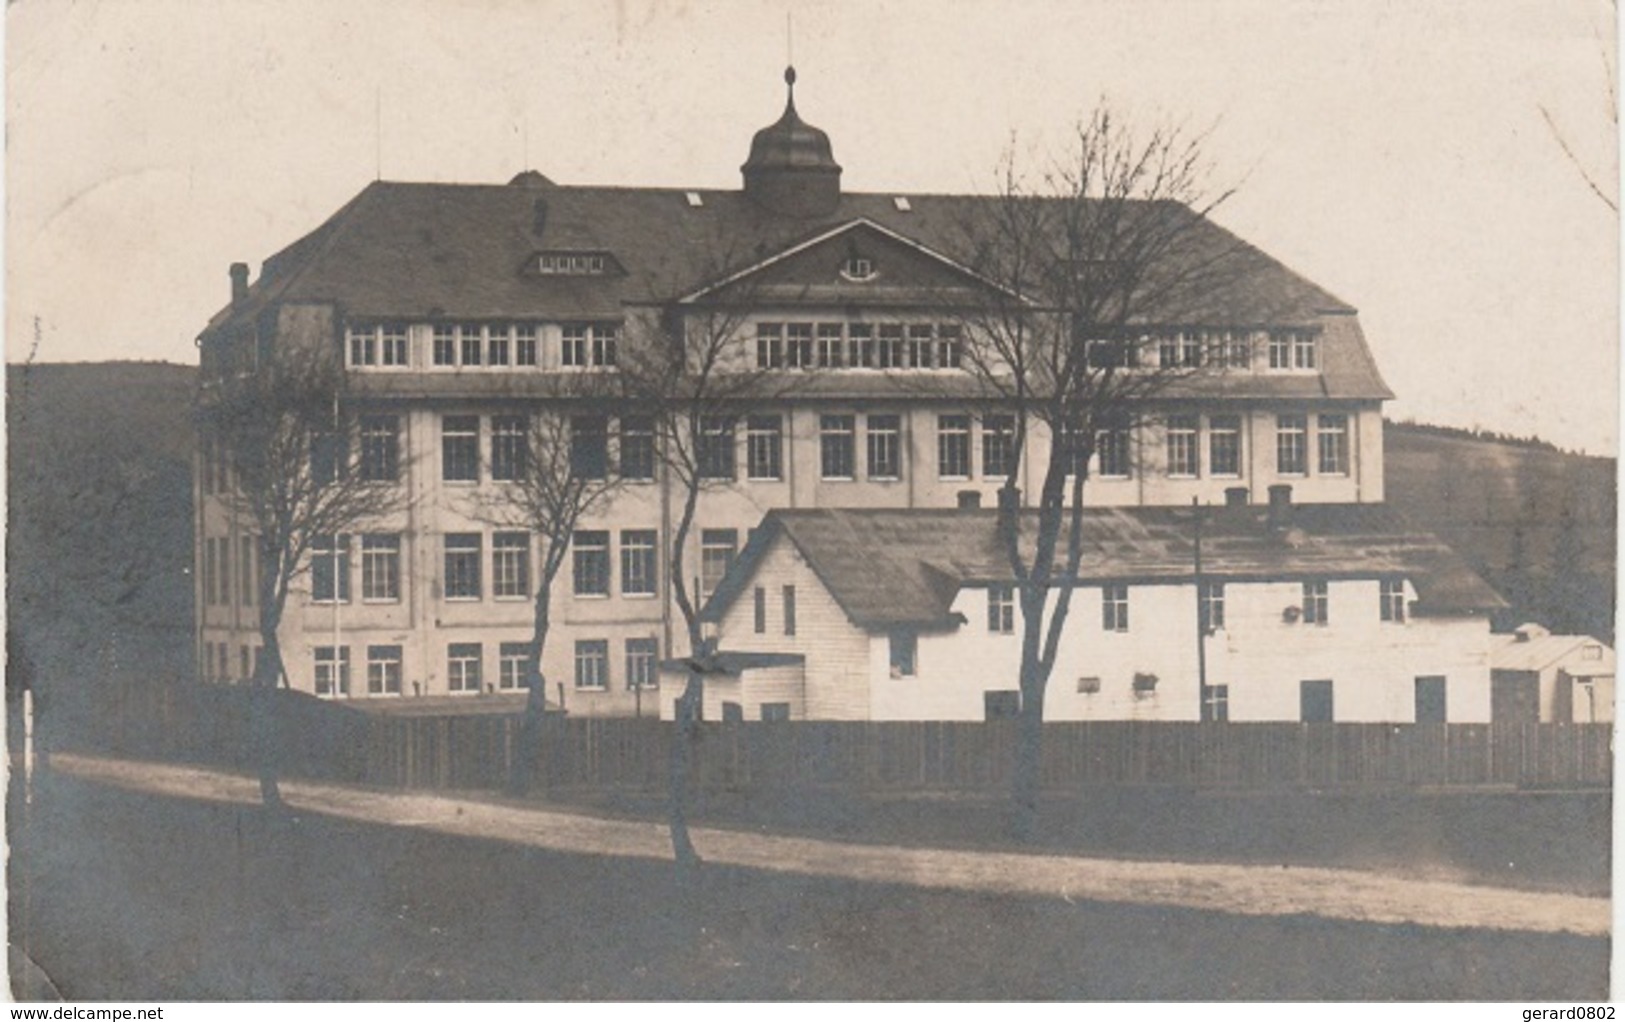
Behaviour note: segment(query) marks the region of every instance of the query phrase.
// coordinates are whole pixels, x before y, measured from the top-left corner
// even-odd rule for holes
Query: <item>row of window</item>
[[[539,337],[543,336],[538,323],[478,323],[436,324],[433,328],[430,358],[432,366],[445,368],[466,367],[537,367],[540,363]],[[354,323],[346,327],[346,349],[349,366],[406,368],[412,364],[412,352],[406,323]],[[585,323],[562,325],[557,365],[567,368],[609,368],[617,365],[620,328],[614,323]]]
[[[1008,585],[990,585],[987,591],[987,625],[989,633],[1013,635],[1015,619],[1015,587]],[[1297,608],[1297,617],[1305,623],[1324,626],[1330,623],[1329,583],[1323,579],[1302,582],[1301,602]],[[1129,586],[1122,584],[1106,584],[1101,587],[1102,599],[1102,630],[1110,632],[1127,632],[1129,628]],[[1225,585],[1221,582],[1203,582],[1199,594],[1199,613],[1203,630],[1211,632],[1225,627]],[[1380,579],[1379,585],[1378,616],[1384,622],[1404,623],[1406,616],[1405,583],[1400,579]]]
[[[488,674],[485,644],[478,642],[448,643],[446,657],[448,689],[455,694],[522,690],[530,659],[528,642],[500,642],[496,648],[495,675]],[[351,694],[351,650],[348,645],[318,646],[313,651],[313,680],[315,693],[320,696],[347,696]],[[366,695],[402,695],[403,647],[397,644],[366,645]],[[656,638],[627,638],[623,645],[623,683],[628,692],[657,687],[659,650]],[[610,645],[607,639],[577,640],[574,651],[575,688],[582,690],[604,690],[610,687]]]
[[[959,369],[964,354],[960,329],[956,324],[912,323],[764,322],[756,324],[756,364],[758,369]]]
[[[479,532],[447,533],[442,538],[442,598],[452,601],[471,601],[485,598],[521,600],[532,597],[531,534],[521,531],[498,531],[491,534],[489,562],[484,553],[486,537]],[[360,536],[361,568],[360,581],[362,602],[398,602],[401,598],[401,535],[392,533],[371,533]],[[572,593],[580,597],[608,597],[612,594],[615,559],[609,530],[577,530],[571,537]],[[350,602],[352,593],[352,536],[342,534],[317,537],[311,547],[311,599],[317,603]],[[660,555],[658,532],[650,528],[619,531],[620,596],[653,597],[658,594]],[[732,563],[738,547],[737,529],[706,529],[701,531],[701,600],[714,591]],[[490,563],[489,581],[485,575],[485,564]]]
[[[533,421],[526,415],[489,415],[449,415],[441,419],[441,478],[447,482],[514,481],[530,469]],[[860,464],[867,480],[888,481],[904,478],[905,458],[902,416],[893,412],[861,416],[853,414],[826,414],[819,416],[819,477],[829,481],[857,479]],[[612,470],[627,480],[653,480],[657,453],[653,421],[645,416],[580,415],[569,420],[571,470],[583,478],[604,479]],[[1007,414],[945,414],[937,416],[937,478],[962,481],[974,477],[977,446],[982,478],[1004,478],[1016,470],[1015,417]],[[1240,477],[1243,469],[1241,416],[1181,414],[1169,416],[1164,423],[1167,475],[1172,478]],[[1349,416],[1339,413],[1278,415],[1276,421],[1276,470],[1281,476],[1347,475],[1350,469]],[[370,414],[361,420],[355,470],[366,481],[397,482],[402,461],[399,416]],[[744,418],[744,476],[753,482],[784,479],[785,419],[781,414],[756,414]],[[707,480],[735,480],[739,469],[737,419],[707,416],[700,421],[695,452],[698,476]],[[1127,424],[1096,431],[1093,456],[1094,474],[1103,478],[1129,478],[1134,468],[1133,428]],[[312,474],[318,482],[328,482],[351,469],[343,437],[320,437],[312,447]],[[488,442],[488,457],[482,461],[482,429]],[[1084,450],[1079,447],[1074,471],[1082,467]]]
[[[1417,723],[1444,723],[1447,719],[1447,679],[1442,676],[1423,676],[1414,679],[1414,718]],[[1304,680],[1299,685],[1300,721],[1306,723],[1327,723],[1335,721],[1334,686],[1332,680]],[[1200,719],[1204,722],[1227,722],[1229,718],[1229,684],[1201,685],[1200,692]],[[987,691],[984,695],[985,716],[989,720],[1014,718],[1020,712],[1020,692],[1015,690]],[[1100,677],[1079,677],[1077,687],[1079,693],[1092,695],[1101,692],[1102,686]]]

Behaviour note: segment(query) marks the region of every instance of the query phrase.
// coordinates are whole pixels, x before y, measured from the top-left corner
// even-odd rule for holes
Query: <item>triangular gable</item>
[[[863,216],[809,237],[683,296],[679,301],[685,305],[747,286],[819,297],[836,297],[873,302],[897,293],[918,294],[989,288],[1013,294],[1006,288],[939,251]],[[844,273],[850,258],[868,259],[874,276],[860,279]]]

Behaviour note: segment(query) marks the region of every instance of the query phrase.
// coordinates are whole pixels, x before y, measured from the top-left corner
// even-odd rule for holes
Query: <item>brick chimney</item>
[[[240,304],[247,296],[248,291],[249,269],[248,264],[241,262],[235,262],[230,265],[231,295],[231,302],[234,306]]]

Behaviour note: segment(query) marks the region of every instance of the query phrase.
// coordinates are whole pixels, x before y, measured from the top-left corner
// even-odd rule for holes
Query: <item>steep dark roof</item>
[[[336,302],[353,316],[414,318],[584,318],[619,315],[622,302],[663,302],[833,227],[865,217],[946,256],[960,256],[978,209],[1000,201],[990,196],[909,195],[909,211],[899,210],[891,193],[843,193],[837,210],[817,222],[775,216],[736,191],[557,186],[523,174],[508,186],[374,182],[315,231],[267,260],[245,303],[223,309],[210,323],[211,329],[277,300]],[[1246,325],[1313,323],[1325,312],[1353,312],[1352,308],[1210,221],[1201,221],[1188,237],[1186,256],[1199,261],[1224,253],[1230,269],[1187,322]],[[528,259],[545,250],[610,252],[626,267],[625,275],[596,277],[535,277],[520,272]],[[695,190],[704,204],[693,207],[686,199]]]
[[[779,536],[793,544],[849,617],[863,628],[946,625],[953,596],[962,587],[1009,581],[1012,577],[997,541],[996,512],[949,510],[817,510],[771,510],[704,610],[707,620],[718,620],[747,587],[758,563]],[[1268,528],[1263,507],[1203,509],[1203,576],[1218,580],[1406,577],[1417,588],[1417,613],[1447,615],[1502,609],[1505,601],[1441,541],[1408,525],[1398,514],[1380,505],[1304,505],[1292,509],[1292,527],[1283,533]],[[1099,508],[1085,511],[1080,582],[1096,584],[1107,581],[1149,583],[1185,581],[1193,578],[1194,538],[1192,511],[1173,508]],[[1025,512],[1021,525],[1029,540],[1036,518]]]

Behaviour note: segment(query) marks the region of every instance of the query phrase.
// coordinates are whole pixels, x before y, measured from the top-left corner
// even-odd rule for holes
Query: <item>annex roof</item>
[[[1558,665],[1570,673],[1583,676],[1613,675],[1615,671],[1615,651],[1591,636],[1577,635],[1534,634],[1526,640],[1515,634],[1493,636],[1489,665],[1495,670],[1524,671],[1542,671]],[[1600,655],[1595,659],[1585,659],[1585,646],[1600,647]]]
[[[997,511],[916,509],[858,510],[771,510],[703,612],[707,620],[717,620],[748,587],[757,565],[779,537],[794,545],[852,621],[866,628],[946,626],[955,594],[962,588],[1010,581],[1012,577],[997,539]],[[1378,505],[1308,505],[1293,507],[1291,528],[1271,530],[1263,507],[1202,509],[1203,578],[1237,581],[1397,577],[1409,578],[1419,594],[1415,612],[1438,615],[1476,613],[1505,607],[1502,598],[1436,537],[1410,527],[1397,513]],[[1085,510],[1079,582],[1174,583],[1194,578],[1194,523],[1192,510],[1171,508],[1101,508]],[[1022,512],[1023,543],[1031,543],[1036,520],[1034,512]]]

